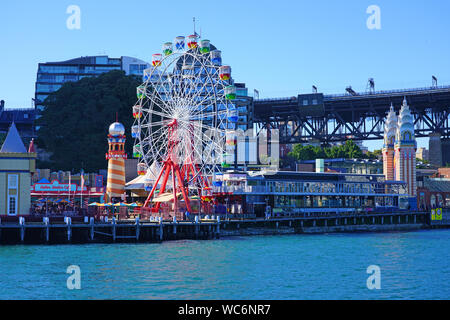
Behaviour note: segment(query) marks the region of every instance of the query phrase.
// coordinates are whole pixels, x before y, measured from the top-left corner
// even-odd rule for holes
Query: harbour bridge
[[[427,137],[431,134],[439,135],[443,140],[450,140],[450,86],[432,86],[434,87],[360,93],[354,92],[351,87],[347,88],[347,94],[337,95],[325,95],[321,93],[301,94],[295,97],[267,99],[254,99],[253,121],[256,125],[258,133],[263,129],[279,129],[280,144],[306,143],[314,140],[324,143],[342,142],[351,139],[356,141],[361,140],[374,140],[383,139],[384,120],[391,105],[391,103],[398,112],[405,97],[415,118],[416,137]]]

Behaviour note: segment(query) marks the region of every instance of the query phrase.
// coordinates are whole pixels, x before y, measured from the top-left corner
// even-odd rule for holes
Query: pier
[[[215,216],[208,219],[200,219],[196,216],[194,221],[164,221],[160,218],[119,220],[103,218],[100,222],[92,217],[62,217],[54,218],[44,217],[39,221],[35,218],[19,217],[17,221],[6,220],[0,221],[0,245],[17,244],[71,244],[94,243],[159,243],[165,241],[189,239],[200,240],[206,240],[217,239],[224,236],[243,236],[247,235],[321,233],[334,232],[370,232],[404,230],[415,230],[429,227],[427,213],[413,212],[403,212],[399,213],[346,214],[329,214],[325,215],[313,214],[299,216],[250,219],[230,219],[220,216]]]

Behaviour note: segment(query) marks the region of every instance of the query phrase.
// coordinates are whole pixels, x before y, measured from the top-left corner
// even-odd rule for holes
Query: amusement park
[[[442,216],[442,210],[450,205],[450,193],[435,186],[446,182],[434,180],[434,187],[424,185],[432,175],[424,171],[418,172],[416,158],[417,144],[415,135],[424,133],[417,129],[417,106],[411,110],[410,102],[414,103],[424,91],[409,89],[391,93],[390,106],[382,103],[371,135],[380,138],[373,131],[385,122],[380,134],[384,144],[378,160],[373,164],[363,161],[366,170],[355,169],[356,159],[351,160],[350,168],[337,167],[338,159],[328,160],[317,158],[308,164],[299,162],[294,170],[281,165],[280,158],[285,157],[291,149],[287,139],[314,142],[314,138],[306,138],[316,129],[312,126],[305,128],[305,120],[314,124],[329,111],[329,115],[323,126],[334,126],[333,132],[323,137],[330,128],[322,129],[316,136],[325,140],[340,139],[344,141],[360,138],[357,131],[346,132],[349,127],[330,118],[342,119],[348,114],[326,105],[347,99],[366,99],[362,95],[337,97],[314,93],[286,99],[258,99],[249,97],[245,85],[234,80],[231,66],[223,62],[222,52],[207,39],[203,39],[195,31],[191,36],[176,36],[173,42],[165,42],[160,52],[152,55],[151,63],[143,70],[141,82],[136,89],[135,104],[130,107],[129,114],[133,124],[127,129],[116,115],[116,121],[109,126],[107,137],[108,149],[106,154],[107,168],[105,175],[106,186],[102,184],[103,176],[96,175],[86,183],[84,173],[72,178],[70,171],[64,182],[63,177],[36,178],[34,157],[36,150],[32,139],[27,153],[14,124],[10,130],[1,151],[22,155],[31,163],[26,165],[35,182],[30,189],[31,206],[26,197],[11,196],[4,221],[18,218],[37,220],[48,217],[55,219],[72,218],[88,223],[91,218],[102,223],[148,221],[155,222],[244,221],[251,222],[282,219],[301,219],[336,217],[336,228],[341,218],[346,227],[349,222],[348,217],[354,217],[354,223],[368,215],[373,215],[371,222],[385,224],[383,216],[394,217],[408,215],[404,223],[422,224]],[[431,88],[430,92],[440,98],[449,88]],[[372,90],[366,96],[371,99],[386,96],[386,92],[378,93]],[[133,141],[132,155],[126,152],[127,138]],[[302,221],[299,231],[306,231]]]
[[[358,1],[233,1],[214,3],[205,0],[172,2],[81,0],[71,2],[46,0],[26,2],[2,1],[0,5],[4,34],[2,38],[0,99],[0,300],[91,300],[150,299],[151,311],[182,318],[272,317],[288,305],[276,306],[276,300],[368,299],[448,299],[450,295],[450,229],[450,43],[448,39],[450,2],[380,1],[375,4]],[[304,310],[295,305],[293,315]]]

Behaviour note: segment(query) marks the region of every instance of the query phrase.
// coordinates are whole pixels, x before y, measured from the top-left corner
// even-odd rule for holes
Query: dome
[[[114,122],[116,123],[111,124],[109,128],[109,134],[114,136],[123,135],[124,135],[125,131],[125,130],[124,126],[120,123],[118,122]]]

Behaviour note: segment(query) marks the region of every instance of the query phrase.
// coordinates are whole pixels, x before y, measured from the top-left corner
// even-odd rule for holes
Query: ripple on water
[[[241,237],[207,241],[180,241],[157,244],[78,245],[70,246],[10,246],[0,247],[0,299],[326,299],[450,299],[450,264],[447,256],[450,251],[450,230],[436,230],[400,233],[360,234],[343,234]],[[82,273],[82,290],[72,292],[66,288],[66,270],[69,265],[79,265]],[[379,265],[382,273],[382,289],[371,291],[366,286],[367,275],[366,270],[369,265]]]

